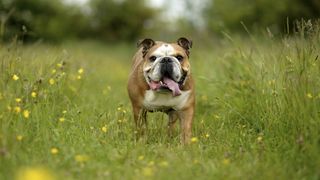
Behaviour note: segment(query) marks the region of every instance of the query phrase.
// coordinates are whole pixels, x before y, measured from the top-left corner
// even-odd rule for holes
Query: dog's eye
[[[183,56],[179,55],[176,56],[176,57],[178,61],[182,61],[183,60]]]
[[[152,62],[154,61],[158,58],[156,56],[152,56],[148,59]]]

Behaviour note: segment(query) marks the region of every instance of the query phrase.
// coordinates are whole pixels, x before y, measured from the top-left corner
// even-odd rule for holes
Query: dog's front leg
[[[168,112],[169,119],[168,126],[168,135],[169,137],[173,137],[175,126],[175,124],[178,118],[178,114],[177,111],[172,111],[174,110]]]
[[[147,110],[146,110],[142,108],[135,108],[133,109],[135,124],[136,128],[136,132],[135,130],[137,140],[143,135],[146,133],[147,129],[147,123],[146,118],[147,114]]]
[[[179,112],[180,123],[181,129],[181,138],[180,140],[182,144],[189,144],[192,134],[192,123],[194,114],[194,110],[191,106],[190,108],[185,109]]]

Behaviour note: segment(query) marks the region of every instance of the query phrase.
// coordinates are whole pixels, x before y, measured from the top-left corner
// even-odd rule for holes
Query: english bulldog
[[[169,136],[172,136],[174,129],[175,122],[179,119],[181,128],[181,143],[186,144],[190,142],[193,117],[194,117],[195,105],[195,99],[194,82],[191,73],[191,69],[189,61],[190,51],[193,42],[183,37],[178,39],[175,43],[169,43],[160,41],[156,41],[147,38],[138,42],[137,45],[139,49],[133,57],[133,63],[127,86],[128,93],[131,101],[135,123],[138,134],[142,135],[147,127],[147,122],[146,118],[147,112],[151,112],[160,111],[168,114],[169,119],[168,124],[168,132]]]

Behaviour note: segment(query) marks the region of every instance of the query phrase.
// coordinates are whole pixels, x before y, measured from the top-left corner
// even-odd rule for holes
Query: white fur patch
[[[175,53],[175,49],[169,44],[163,44],[154,51],[153,55],[158,56],[169,56],[174,54]]]
[[[179,110],[183,108],[186,104],[190,95],[191,91],[182,91],[180,96],[172,96],[172,93],[170,92],[163,93],[154,91],[152,90],[147,90],[144,97],[144,101],[143,104],[146,109],[151,110],[159,110],[167,108],[172,108],[175,110]]]

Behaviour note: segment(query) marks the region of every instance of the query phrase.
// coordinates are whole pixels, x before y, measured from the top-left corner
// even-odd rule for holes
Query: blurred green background
[[[16,38],[25,42],[43,41],[48,42],[61,42],[65,40],[90,39],[95,39],[110,43],[116,41],[134,41],[146,36],[161,39],[169,39],[184,35],[197,39],[207,40],[222,34],[221,32],[248,34],[248,31],[257,33],[268,32],[277,35],[284,33],[291,34],[295,29],[295,21],[303,19],[316,19],[320,17],[320,0],[282,0],[278,1],[262,0],[201,0],[197,1],[189,0],[182,1],[156,0],[147,1],[141,0],[58,0],[51,1],[45,0],[0,0],[0,38],[2,42],[6,42],[11,41]]]

